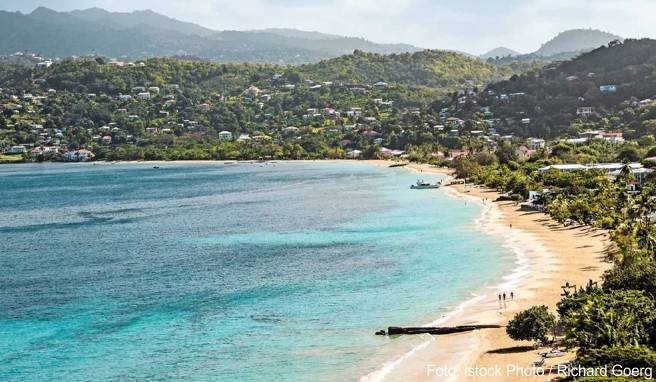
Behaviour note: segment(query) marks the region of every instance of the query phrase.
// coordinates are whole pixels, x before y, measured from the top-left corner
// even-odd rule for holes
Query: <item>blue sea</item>
[[[418,177],[403,168],[391,169],[355,163],[162,163],[158,169],[147,163],[57,164],[2,165],[0,169],[0,381],[130,381],[135,380],[236,381],[355,381],[422,343],[421,337],[375,337],[374,332],[392,325],[423,325],[436,319],[487,286],[495,285],[511,269],[513,261],[501,240],[479,231],[474,222],[481,212],[480,207],[448,195],[442,190],[409,190]],[[439,175],[425,176],[425,181],[439,180]]]

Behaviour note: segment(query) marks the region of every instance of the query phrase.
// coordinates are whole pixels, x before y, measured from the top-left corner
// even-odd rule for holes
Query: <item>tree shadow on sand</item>
[[[496,349],[488,351],[486,352],[489,354],[506,354],[519,353],[536,350],[535,349],[535,347],[531,346],[516,346],[518,347],[513,347]]]

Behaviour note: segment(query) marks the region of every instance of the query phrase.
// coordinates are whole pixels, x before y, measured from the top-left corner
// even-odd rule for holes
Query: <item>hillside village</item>
[[[36,62],[33,68],[4,65],[13,70],[2,78],[0,146],[5,150],[3,161],[59,160],[63,161],[177,159],[284,159],[401,157],[408,160],[446,161],[487,148],[493,151],[504,145],[512,146],[513,158],[520,160],[551,153],[554,146],[565,144],[575,147],[599,140],[616,147],[625,147],[625,140],[644,139],[640,147],[654,146],[653,136],[640,131],[644,126],[645,111],[653,111],[653,74],[642,81],[634,81],[642,72],[632,73],[613,68],[592,72],[591,65],[576,67],[577,62],[628,50],[654,48],[651,40],[630,40],[625,43],[598,49],[575,60],[514,76],[509,80],[486,84],[462,77],[456,89],[424,87],[421,80],[409,80],[399,83],[367,74],[371,69],[367,64],[384,56],[355,52],[360,67],[354,78],[378,78],[375,82],[351,82],[344,73],[326,79],[326,64],[296,68],[246,64],[223,65],[162,59],[127,62],[99,58]],[[639,56],[636,68],[643,68],[645,58]],[[409,56],[424,60],[425,54],[417,53]],[[465,60],[453,55],[439,58]],[[342,65],[340,59],[334,59],[334,66]]]

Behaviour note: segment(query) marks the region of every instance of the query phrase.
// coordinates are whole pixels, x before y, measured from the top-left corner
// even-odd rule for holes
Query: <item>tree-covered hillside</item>
[[[503,132],[542,136],[547,138],[560,136],[567,131],[572,121],[582,117],[576,114],[580,107],[594,108],[594,113],[583,119],[594,120],[600,116],[618,111],[622,102],[631,100],[640,101],[654,96],[656,92],[656,41],[647,39],[641,40],[627,40],[623,43],[609,47],[601,47],[569,61],[551,64],[539,70],[531,71],[490,85],[478,98],[478,104],[489,107],[494,110],[495,117],[505,121],[515,121],[507,124],[508,129]],[[519,121],[528,117],[531,121],[529,126],[523,126]]]
[[[335,80],[357,83],[374,83],[380,81],[392,83],[419,85],[438,88],[455,89],[464,87],[469,79],[477,84],[500,80],[512,74],[512,69],[508,67],[498,67],[487,64],[479,60],[469,58],[453,52],[427,50],[422,52],[384,55],[356,51],[354,54],[323,61],[319,63],[299,67],[299,72],[316,77],[324,81]]]

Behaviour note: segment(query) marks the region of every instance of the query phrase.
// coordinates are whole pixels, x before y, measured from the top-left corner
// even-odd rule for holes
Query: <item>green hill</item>
[[[489,85],[485,92],[480,94],[480,104],[492,107],[496,118],[515,120],[501,128],[502,132],[549,137],[559,136],[568,131],[571,122],[578,118],[577,111],[578,107],[594,107],[598,115],[610,114],[620,108],[620,104],[626,101],[647,99],[656,96],[656,40],[643,39],[641,40],[628,40],[613,46],[599,48],[568,61],[552,63],[539,70],[532,71]],[[532,119],[529,127],[519,125],[518,120],[524,118]],[[610,85],[614,86],[610,88],[601,88]]]
[[[380,81],[384,82],[431,87],[452,90],[465,87],[468,80],[477,85],[481,85],[505,78],[512,74],[511,68],[489,65],[479,60],[466,57],[460,54],[444,51],[426,50],[421,52],[399,54],[383,55],[358,51],[353,54],[299,67],[298,71],[320,81],[340,81],[354,83],[375,83]]]

